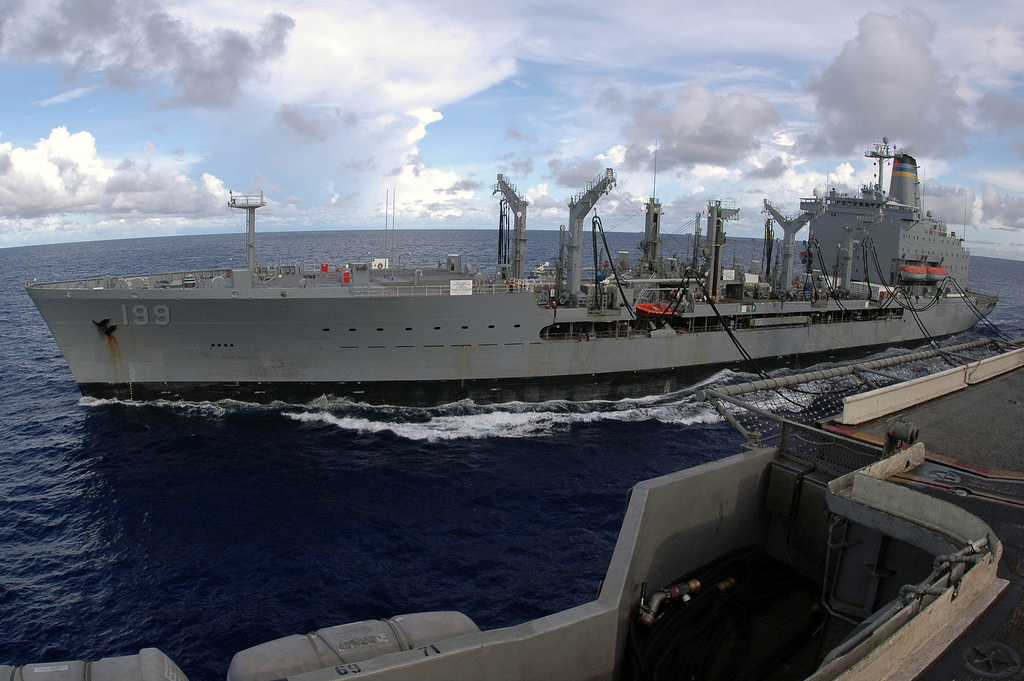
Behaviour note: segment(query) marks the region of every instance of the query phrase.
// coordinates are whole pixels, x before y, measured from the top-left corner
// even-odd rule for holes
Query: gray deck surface
[[[920,440],[926,444],[929,461],[918,474],[906,481],[911,487],[957,504],[986,521],[1004,544],[1004,553],[999,574],[1011,582],[1001,597],[948,649],[944,655],[918,678],[966,681],[987,678],[1024,679],[1024,669],[1020,657],[1024,652],[1024,369],[1019,369],[988,381],[902,411],[903,420],[918,425]],[[879,438],[884,437],[888,417],[865,424],[855,429]],[[983,660],[993,668],[990,673],[980,675],[966,664],[968,657]],[[992,641],[1006,646],[1016,653],[1016,658],[1005,658],[1003,650],[991,646]]]
[[[1024,471],[1024,370],[1017,370],[900,412],[905,421],[916,424],[920,430],[920,438],[930,452],[995,471]],[[887,417],[865,424],[857,429],[879,437],[884,437]]]

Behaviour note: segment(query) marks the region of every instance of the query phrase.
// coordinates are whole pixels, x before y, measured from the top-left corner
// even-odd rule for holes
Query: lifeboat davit
[[[926,277],[928,281],[939,281],[947,276],[947,269],[943,266],[940,265],[936,266],[926,266]]]
[[[923,265],[906,264],[901,266],[899,270],[901,279],[905,281],[922,281],[926,279],[928,275],[927,267]]]
[[[647,317],[678,316],[677,312],[671,309],[669,305],[662,303],[636,303],[635,309],[638,316]]]

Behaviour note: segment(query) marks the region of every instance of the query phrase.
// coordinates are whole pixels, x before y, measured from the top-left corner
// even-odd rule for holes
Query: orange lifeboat
[[[946,277],[948,273],[945,267],[941,265],[935,266],[926,266],[926,277],[928,281],[937,281]]]
[[[899,270],[901,279],[905,281],[922,281],[926,279],[928,274],[926,266],[918,264],[905,264],[901,266]]]
[[[662,303],[636,303],[635,309],[638,316],[652,318],[666,316],[679,316],[676,312],[670,309],[669,305]]]

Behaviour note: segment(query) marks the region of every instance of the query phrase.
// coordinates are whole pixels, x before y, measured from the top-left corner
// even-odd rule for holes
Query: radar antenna
[[[878,169],[877,180],[874,189],[881,192],[884,185],[883,178],[885,161],[896,158],[902,151],[894,146],[890,147],[888,137],[883,137],[882,143],[872,145],[871,149],[865,152],[865,157],[876,159],[878,163]]]

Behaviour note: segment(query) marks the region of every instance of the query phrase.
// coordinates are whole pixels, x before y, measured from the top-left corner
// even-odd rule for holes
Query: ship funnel
[[[921,201],[918,177],[918,167],[915,158],[908,154],[904,153],[895,156],[890,185],[889,195],[891,199],[901,204],[921,209]]]

